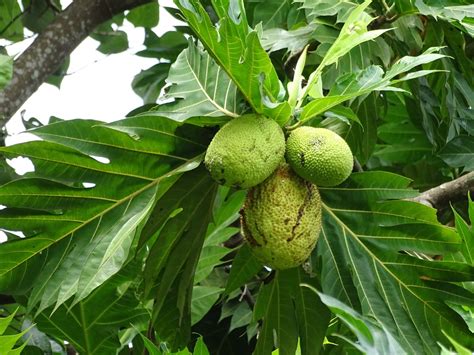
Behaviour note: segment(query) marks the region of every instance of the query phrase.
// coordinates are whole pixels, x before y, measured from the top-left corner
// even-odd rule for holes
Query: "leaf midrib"
[[[37,254],[45,249],[49,248],[51,244],[57,243],[70,235],[73,235],[74,233],[93,221],[97,218],[102,217],[110,211],[117,207],[123,203],[137,196],[141,193],[152,187],[157,184],[162,180],[166,178],[175,171],[179,171],[182,166],[180,166],[157,178],[152,180],[150,183],[130,194],[121,199],[117,200],[117,202],[96,215],[95,215],[82,223],[78,226],[69,231],[65,235],[61,236],[52,243],[40,249],[35,253],[31,256],[23,260],[22,263],[26,262]],[[8,269],[4,274],[0,274],[0,276],[5,274],[9,272],[19,265],[17,265],[12,269]],[[196,157],[193,159],[188,160],[188,162],[198,158]]]
[[[119,150],[123,150],[127,152],[133,152],[143,154],[148,154],[158,156],[164,156],[174,158],[180,160],[186,161],[187,159],[182,157],[153,151],[133,149],[131,146],[122,146],[111,144],[106,143],[98,141],[83,139],[77,137],[65,136],[61,136],[56,134],[48,133],[37,134],[41,137],[48,137],[46,136],[54,137],[67,138],[68,140],[97,145],[100,146],[110,148],[114,148]],[[68,148],[73,149],[85,155],[90,157],[89,153],[85,153],[74,147],[67,146]],[[58,144],[65,145],[63,144],[52,141],[56,144]],[[103,165],[109,165],[108,163]],[[98,161],[94,159],[96,162]],[[170,135],[176,137],[176,136]]]
[[[349,232],[348,234],[352,236],[355,241],[362,247],[371,258],[375,264],[376,261],[377,264],[398,283],[399,287],[402,287],[407,291],[424,305],[424,309],[429,308],[433,313],[437,314],[439,318],[449,322],[444,316],[436,311],[436,309],[422,299],[415,293],[405,284],[389,269],[385,267],[386,265],[378,258],[372,252],[365,244],[361,242],[355,233],[341,220],[332,211],[326,204],[322,203],[322,207],[338,222],[341,227]],[[418,332],[420,338],[423,338],[421,334]],[[409,312],[411,319],[411,313]]]
[[[188,55],[187,54],[185,58],[187,66],[191,69],[190,71],[194,78],[196,83],[197,83],[199,89],[211,104],[226,115],[232,117],[238,117],[239,115],[233,112],[232,112],[221,106],[213,99],[209,96],[206,90],[202,85],[191,64],[189,61]],[[209,64],[209,59],[206,65],[206,81],[207,79],[207,72]],[[218,79],[219,70],[220,72],[221,68],[220,65],[217,72],[217,77]],[[217,88],[217,81],[215,85]]]

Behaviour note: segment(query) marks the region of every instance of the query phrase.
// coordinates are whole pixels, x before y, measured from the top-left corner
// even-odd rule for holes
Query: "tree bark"
[[[124,11],[157,0],[76,0],[61,13],[57,17],[15,61],[12,80],[0,95],[0,126],[4,127],[6,123],[16,112],[21,106],[60,65],[65,59],[91,32],[96,26],[110,19],[114,16]]]
[[[448,206],[450,202],[453,202],[466,197],[468,193],[474,194],[474,172],[470,172],[454,180],[435,187],[422,193],[418,196],[409,200],[424,204],[432,207],[438,209]]]

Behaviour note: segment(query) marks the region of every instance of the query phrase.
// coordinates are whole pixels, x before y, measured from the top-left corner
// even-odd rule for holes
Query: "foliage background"
[[[136,55],[158,58],[160,62],[136,76],[132,86],[146,104],[130,113],[130,117],[108,124],[93,120],[54,121],[31,131],[41,140],[0,148],[5,159],[23,156],[32,160],[35,171],[18,177],[2,159],[0,227],[8,236],[8,242],[0,244],[0,293],[8,297],[1,309],[7,316],[0,324],[0,337],[13,355],[16,341],[25,353],[64,353],[72,348],[79,353],[168,353],[187,348],[197,353],[285,353],[417,353],[464,352],[474,348],[473,293],[474,205],[464,190],[458,202],[448,196],[430,207],[416,202],[418,192],[467,175],[474,169],[473,62],[474,6],[466,2],[390,1],[356,2],[315,0],[248,2],[218,0],[211,2],[177,1],[178,9],[165,9],[189,24],[159,37],[147,30],[144,50]],[[246,193],[216,186],[200,163],[206,148],[217,128],[231,118],[252,111],[267,115],[289,129],[301,123],[329,128],[346,138],[356,157],[355,171],[347,182],[333,188],[322,188],[324,224],[316,250],[304,267],[274,273],[255,260],[239,234],[238,217]],[[114,53],[128,48],[119,24],[125,16],[137,26],[154,27],[158,20],[156,2],[111,19],[92,35],[101,42],[100,51]],[[13,20],[22,11],[15,0],[4,3],[10,18],[0,18],[7,27],[0,35],[14,42],[22,38],[22,25],[39,32],[61,12],[45,1],[43,11],[26,13]],[[2,55],[0,59],[0,86],[8,85],[12,70],[12,59]]]

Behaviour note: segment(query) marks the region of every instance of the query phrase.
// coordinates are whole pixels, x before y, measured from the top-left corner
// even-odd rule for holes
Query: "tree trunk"
[[[110,19],[114,16],[126,10],[155,1],[153,0],[75,0],[41,33],[31,45],[14,63],[14,70],[12,80],[0,95],[0,126],[4,127],[6,123],[22,105],[39,87],[51,74],[55,72],[68,55],[87,37],[96,26]],[[3,135],[0,140],[3,141]]]

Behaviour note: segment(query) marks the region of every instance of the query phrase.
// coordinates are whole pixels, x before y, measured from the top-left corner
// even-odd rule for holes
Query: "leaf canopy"
[[[131,112],[129,118],[108,124],[95,120],[53,120],[43,127],[39,119],[22,119],[37,140],[1,148],[4,159],[0,164],[0,228],[7,242],[0,243],[0,301],[7,317],[0,318],[0,353],[15,354],[24,351],[46,353],[74,351],[81,353],[221,354],[446,353],[468,353],[474,346],[474,293],[473,235],[474,205],[469,197],[435,209],[412,201],[423,190],[432,188],[473,170],[474,98],[473,5],[466,1],[424,1],[234,0],[174,0],[178,8],[160,7],[155,2],[119,15],[97,28],[91,36],[101,42],[97,50],[109,54],[126,50],[129,44],[124,21],[145,29],[144,48],[136,55],[155,59],[154,65],[138,74],[131,86],[146,104]],[[346,139],[355,157],[354,173],[340,186],[321,188],[323,224],[316,250],[300,268],[274,271],[258,262],[240,232],[239,217],[247,192],[216,185],[200,162],[214,133],[232,118],[251,112],[275,119],[286,133],[301,125],[328,128]],[[23,38],[24,27],[37,33],[62,14],[58,1],[9,0],[0,4],[0,36],[10,45]],[[158,37],[155,25],[168,15],[187,22]],[[0,54],[0,89],[8,83],[12,74],[12,58]],[[20,176],[8,165],[15,160],[30,161],[33,170]],[[67,60],[49,81],[58,86],[67,67]]]

